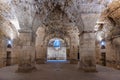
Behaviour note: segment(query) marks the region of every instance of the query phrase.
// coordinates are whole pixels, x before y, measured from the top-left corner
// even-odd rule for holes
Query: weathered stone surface
[[[24,70],[28,71],[32,69],[33,69],[34,65],[33,62],[35,61],[35,57],[40,63],[45,62],[47,55],[47,49],[50,39],[55,38],[60,38],[66,41],[68,53],[68,57],[67,59],[71,60],[71,62],[76,63],[77,62],[78,52],[82,55],[79,56],[81,57],[82,67],[84,70],[93,71],[95,70],[95,58],[94,60],[95,52],[95,38],[94,27],[102,11],[107,7],[109,11],[104,13],[102,14],[105,19],[103,20],[105,20],[107,14],[108,19],[113,23],[119,25],[119,13],[119,9],[115,11],[116,7],[107,6],[111,1],[112,0],[4,0],[0,0],[0,32],[7,37],[4,38],[13,40],[13,47],[10,49],[14,52],[12,52],[12,57],[18,58],[19,56],[20,60],[19,67],[18,71],[24,71]],[[2,58],[6,57],[5,54],[7,44],[6,40],[2,45],[4,46],[1,50],[3,55]],[[107,30],[111,33],[110,38],[113,36],[112,34],[117,31],[117,28],[113,28],[113,32],[110,32],[111,29],[110,29],[106,28],[101,30]],[[113,5],[119,6],[119,3],[114,3],[113,1]],[[15,62],[12,63],[18,63],[16,58]],[[113,13],[109,13],[110,10]],[[111,24],[110,21],[109,24]],[[86,32],[88,33],[83,33]],[[78,35],[81,34],[83,35]]]
[[[112,67],[120,69],[119,68],[119,61],[120,63],[119,55],[119,51],[120,53],[119,48],[120,44],[119,43],[120,39],[119,41],[120,33],[120,28],[119,23],[120,25],[120,21],[119,17],[120,19],[119,11],[120,13],[119,7],[120,9],[120,1],[118,0],[113,0],[113,2],[109,4],[106,10],[101,14],[101,19],[102,17],[101,22],[103,23],[100,23],[105,25],[103,26],[102,31],[106,32],[105,33],[105,37],[104,38],[106,41],[106,46],[105,44],[106,49],[105,54],[106,52],[106,62],[107,66],[111,66]],[[100,45],[99,48],[97,50],[98,54],[101,54],[96,56],[99,57],[98,63],[101,62],[101,57],[102,59],[101,52],[98,51],[101,50],[101,49]],[[99,45],[99,43],[96,44]]]
[[[80,61],[79,68],[84,70],[85,71],[89,71],[87,72],[91,71],[89,72],[94,71],[92,72],[96,71],[96,68],[95,63],[96,65],[95,60],[95,42],[94,37],[95,39],[95,34],[93,33],[83,33],[82,35],[81,33],[80,40]]]

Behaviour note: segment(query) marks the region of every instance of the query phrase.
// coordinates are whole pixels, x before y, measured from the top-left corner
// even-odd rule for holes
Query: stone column
[[[47,60],[47,46],[43,45],[39,45],[41,46],[37,48],[39,48],[39,51],[37,53],[38,56],[37,57],[36,63],[39,64],[45,64]]]
[[[29,72],[35,69],[36,69],[35,66],[35,49],[34,45],[32,41],[32,31],[26,31],[28,30],[24,31],[26,30],[22,30],[18,32],[20,32],[20,40],[19,47],[20,45],[19,59],[18,72]]]
[[[95,55],[95,36],[94,32],[90,31],[84,31],[80,36],[80,49],[79,47],[80,51],[80,55],[79,68],[87,72],[95,72],[96,70]]]
[[[2,36],[0,36],[0,67],[5,67],[6,65],[6,58],[5,60],[6,56],[6,38]]]
[[[77,53],[76,51],[77,47],[75,46],[77,45],[72,45],[70,51],[70,59],[71,57],[70,62],[72,64],[77,64],[78,63],[77,56],[78,51]]]

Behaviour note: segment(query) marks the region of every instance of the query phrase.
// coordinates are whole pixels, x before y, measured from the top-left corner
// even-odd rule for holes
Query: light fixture
[[[7,48],[12,48],[12,40],[9,39],[7,43]]]
[[[10,40],[8,40],[8,45],[12,45],[12,41]]]
[[[106,44],[105,40],[103,40],[100,42],[101,46],[105,46]]]

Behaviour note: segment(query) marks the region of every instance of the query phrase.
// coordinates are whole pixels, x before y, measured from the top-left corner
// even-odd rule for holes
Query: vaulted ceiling
[[[104,25],[105,24],[103,29],[106,33],[109,39],[114,38],[116,35],[116,37],[120,35],[120,1],[118,0],[113,0],[113,2],[109,4],[107,8],[102,12],[100,19],[103,23],[104,21]]]
[[[46,33],[47,34],[53,34],[53,33],[65,35],[69,35],[70,33],[68,30],[70,29],[68,28],[72,26],[73,28],[72,27],[73,32],[76,32],[77,29],[75,28],[77,27],[79,31],[79,32],[83,31],[86,25],[84,24],[87,24],[87,25],[86,30],[87,28],[91,28],[89,27],[87,22],[83,21],[83,18],[86,18],[86,20],[88,16],[80,15],[83,14],[92,13],[96,13],[100,14],[102,9],[101,6],[105,8],[108,3],[112,1],[110,0],[0,0],[0,13],[1,23],[6,23],[5,26],[7,26],[9,25],[11,29],[11,32],[15,32],[13,34],[18,32],[18,30],[27,30],[36,32],[39,26],[40,27],[41,25],[45,25]],[[7,33],[9,31],[8,27],[4,27]],[[5,25],[1,24],[2,27]],[[90,15],[90,16],[94,16],[95,15]],[[96,8],[94,7],[92,6],[96,6]],[[93,26],[92,24],[91,26]],[[73,29],[74,27],[75,29]]]

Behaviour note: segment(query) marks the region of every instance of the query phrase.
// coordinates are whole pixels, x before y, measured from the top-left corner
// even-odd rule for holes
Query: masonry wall
[[[106,58],[105,56],[106,59],[105,60],[106,66],[111,67],[118,69],[119,69],[119,64],[120,60],[119,55],[120,57],[118,50],[118,46],[115,46],[111,41],[107,41],[106,44],[105,48],[106,47],[103,51],[101,48],[101,45],[99,44],[96,45],[96,63],[104,66],[103,62],[102,58],[103,60],[102,53],[102,52],[106,52],[105,53]]]

